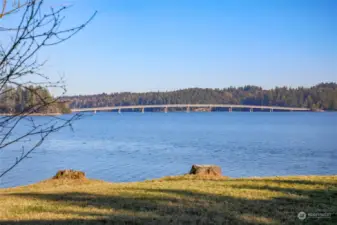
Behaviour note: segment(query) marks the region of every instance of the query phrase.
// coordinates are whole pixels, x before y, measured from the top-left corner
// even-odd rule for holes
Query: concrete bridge
[[[228,109],[229,112],[232,112],[233,109],[249,109],[250,113],[257,109],[260,110],[267,110],[271,112],[275,110],[282,111],[312,111],[308,108],[285,107],[277,106],[269,106],[247,105],[224,104],[168,104],[166,105],[140,105],[118,106],[105,107],[85,108],[78,108],[70,109],[74,112],[87,112],[108,111],[117,111],[120,113],[124,110],[136,109],[144,113],[146,109],[163,109],[164,112],[168,112],[168,108],[185,108],[188,113],[192,108],[207,108],[210,112],[214,108],[223,108]]]

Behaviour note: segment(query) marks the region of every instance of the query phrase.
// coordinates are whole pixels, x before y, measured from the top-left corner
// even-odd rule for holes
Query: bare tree
[[[0,153],[15,148],[20,151],[11,163],[6,162],[7,168],[0,168],[0,179],[26,158],[43,143],[47,137],[65,127],[70,127],[73,121],[79,119],[81,115],[77,114],[73,114],[63,117],[49,115],[47,119],[37,121],[32,115],[38,113],[52,105],[59,102],[59,98],[51,98],[41,94],[41,90],[51,88],[58,88],[62,90],[63,95],[66,91],[63,80],[51,81],[41,70],[45,62],[39,62],[37,59],[37,53],[43,48],[59,44],[69,39],[86,26],[95,16],[96,12],[84,23],[78,26],[67,28],[62,28],[62,23],[65,19],[63,13],[68,7],[51,8],[46,13],[43,6],[45,0],[28,0],[21,4],[19,3],[11,9],[7,8],[8,2],[4,0],[0,20],[0,33],[1,37],[0,44],[0,101],[6,105],[6,101],[10,98],[15,98],[15,90],[20,89],[30,93],[36,100],[16,111],[8,115],[0,116]],[[6,27],[1,23],[4,17],[16,16],[18,18],[16,27]],[[2,39],[6,36],[7,42]]]

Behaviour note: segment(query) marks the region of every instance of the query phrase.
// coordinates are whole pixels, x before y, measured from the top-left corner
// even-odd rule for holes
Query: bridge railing
[[[171,108],[227,108],[231,109],[235,108],[250,109],[274,110],[295,111],[310,111],[310,109],[308,108],[287,107],[277,106],[267,106],[249,105],[245,105],[223,104],[169,104],[165,105],[161,104],[162,105],[140,105],[118,106],[105,107],[83,108],[76,108],[71,110],[74,112],[99,111],[109,111],[116,110],[131,109],[162,108],[166,108],[164,109]]]

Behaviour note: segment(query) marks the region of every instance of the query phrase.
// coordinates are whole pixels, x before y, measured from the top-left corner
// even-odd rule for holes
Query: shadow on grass
[[[52,211],[39,207],[30,209],[30,213],[46,213],[59,214],[61,218],[80,217],[80,219],[48,220],[18,221],[5,221],[0,224],[16,225],[51,224],[59,225],[70,224],[246,224],[250,225],[265,224],[337,224],[336,218],[333,214],[331,218],[308,218],[302,221],[297,218],[297,214],[302,211],[315,213],[320,212],[324,213],[328,212],[337,213],[337,186],[331,184],[325,189],[311,189],[289,188],[289,180],[265,180],[265,185],[244,184],[236,181],[232,185],[230,180],[225,182],[237,192],[247,193],[250,197],[248,198],[228,196],[224,194],[216,194],[200,192],[189,189],[149,188],[135,188],[129,187],[117,195],[96,194],[83,192],[76,192],[56,194],[42,193],[21,193],[12,195],[46,201],[56,207]],[[282,197],[273,197],[262,199],[256,198],[253,191],[280,192]],[[308,181],[301,180],[297,181],[291,179],[292,185],[309,185]],[[222,182],[214,182],[215,187],[223,188]],[[275,187],[276,184],[287,184],[287,188]]]
[[[335,182],[327,181],[306,180],[301,180],[283,179],[285,178],[279,179],[275,179],[265,178],[267,179],[262,179],[262,181],[267,182],[278,184],[284,184],[303,185],[320,185],[331,186],[335,186],[337,185]],[[240,181],[246,182],[248,181],[252,181],[256,182],[260,180],[256,179],[242,179],[240,180],[238,179],[233,181],[237,182]]]

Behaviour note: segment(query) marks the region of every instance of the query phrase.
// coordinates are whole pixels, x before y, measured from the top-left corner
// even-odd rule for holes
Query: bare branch
[[[28,0],[24,3],[22,4],[20,4],[20,0],[19,0],[17,5],[14,0],[12,5],[13,7],[13,8],[6,11],[8,1],[7,0],[3,0],[2,9],[0,15],[0,19],[7,15],[8,15],[17,11],[21,9],[20,8],[27,6],[27,5],[30,4],[30,1]],[[32,0],[35,1],[37,0]]]

